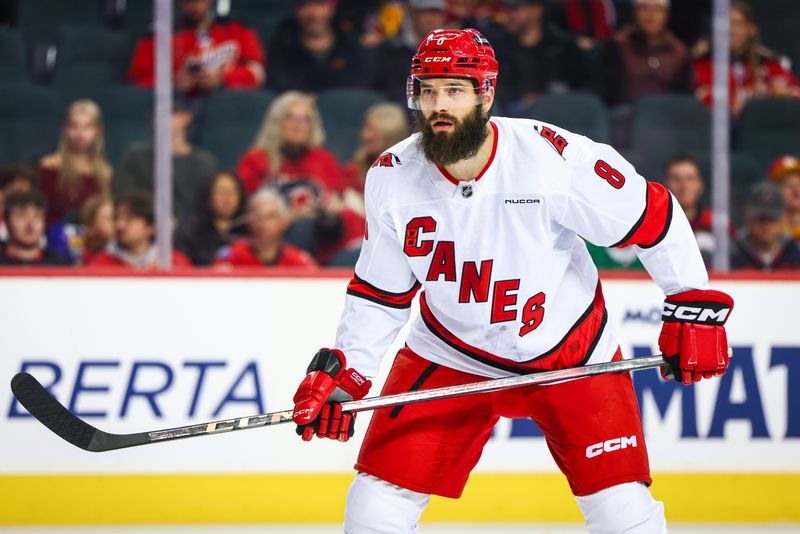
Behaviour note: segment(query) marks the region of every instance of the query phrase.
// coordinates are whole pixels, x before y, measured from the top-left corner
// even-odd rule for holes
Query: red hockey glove
[[[658,341],[659,347],[669,366],[660,368],[662,378],[679,380],[687,385],[705,378],[720,376],[724,373],[729,364],[727,339],[724,325],[733,307],[733,299],[725,293],[714,290],[692,290],[668,296],[664,303],[662,314],[663,325]]]
[[[313,358],[307,370],[307,374],[301,383],[293,399],[295,403],[293,419],[297,425],[297,432],[304,441],[310,441],[315,433],[320,438],[336,439],[345,442],[354,434],[355,414],[343,413],[339,402],[362,399],[368,392],[371,382],[355,370],[346,368],[346,358],[340,350],[322,348]]]

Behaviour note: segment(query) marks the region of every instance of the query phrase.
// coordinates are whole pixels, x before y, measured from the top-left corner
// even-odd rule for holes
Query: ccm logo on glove
[[[351,369],[350,379],[356,384],[359,386],[363,386],[367,381],[363,376],[356,371]]]
[[[342,412],[341,403],[364,398],[372,383],[353,368],[348,368],[344,354],[339,350],[322,348],[313,358],[307,369],[307,373],[294,396],[295,407],[292,418],[297,425],[297,433],[307,442],[315,435],[320,438],[328,438],[346,442],[354,433],[355,413]]]
[[[724,324],[728,319],[734,303],[730,296],[720,291],[710,290],[690,290],[677,294],[667,296],[662,309],[662,318],[663,324],[658,344],[668,366],[660,370],[663,378],[678,380],[687,385],[705,378],[721,376],[729,365],[727,337]]]
[[[731,310],[729,306],[719,304],[703,303],[701,307],[674,304],[669,302],[664,302],[662,313],[662,321],[666,322],[685,321],[696,323],[709,324],[724,324]]]

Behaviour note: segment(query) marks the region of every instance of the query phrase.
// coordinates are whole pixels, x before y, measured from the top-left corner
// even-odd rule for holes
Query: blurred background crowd
[[[535,118],[613,145],[648,179],[663,182],[684,208],[707,260],[715,248],[710,210],[711,0],[175,0],[173,44],[174,105],[171,119],[175,266],[256,267],[352,266],[357,259],[364,228],[363,182],[368,169],[383,151],[410,134],[411,117],[405,105],[405,84],[412,55],[422,37],[435,28],[477,28],[493,43],[500,66],[494,115]],[[101,265],[150,270],[155,267],[153,100],[154,68],[153,1],[143,0],[0,0],[0,265]],[[800,12],[799,0],[732,1],[730,17],[731,206],[730,261],[732,269],[800,269],[800,42],[795,31]],[[632,250],[589,247],[599,268],[642,269]]]

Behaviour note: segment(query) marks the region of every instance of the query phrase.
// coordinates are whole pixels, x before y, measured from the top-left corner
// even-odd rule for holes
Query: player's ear
[[[482,99],[482,111],[488,114],[492,107],[494,101],[495,91],[494,87],[490,86],[483,92]]]

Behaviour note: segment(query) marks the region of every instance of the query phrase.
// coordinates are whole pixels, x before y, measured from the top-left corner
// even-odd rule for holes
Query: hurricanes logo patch
[[[380,167],[394,167],[396,163],[396,165],[402,165],[401,161],[395,154],[391,153],[385,153],[380,156],[372,163],[371,168]]]
[[[568,145],[568,141],[562,136],[556,133],[555,131],[548,127],[542,127],[540,134],[543,138],[549,142],[556,150],[559,154],[563,156],[563,151]]]

